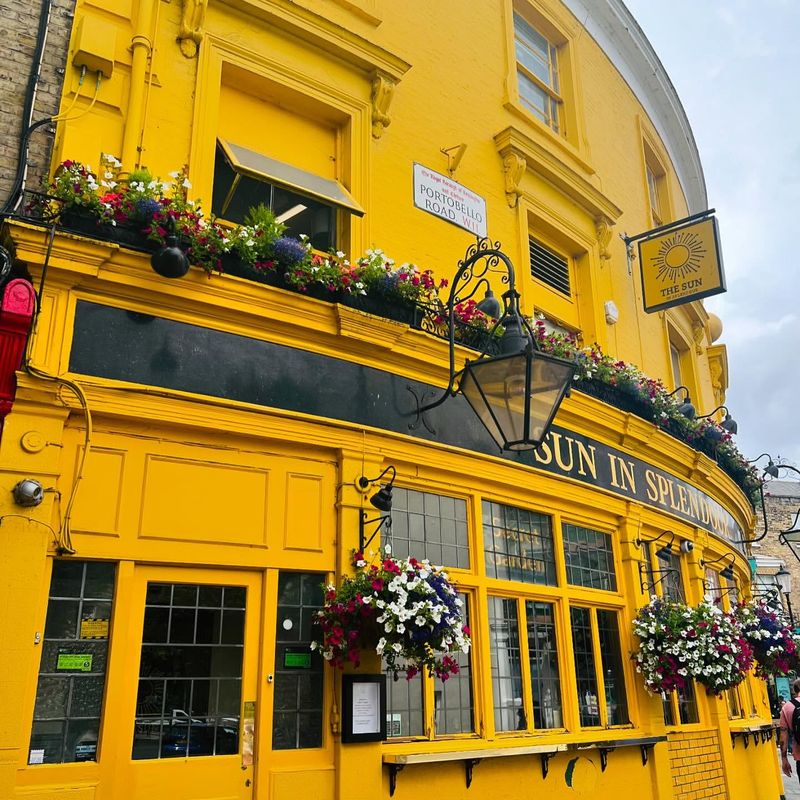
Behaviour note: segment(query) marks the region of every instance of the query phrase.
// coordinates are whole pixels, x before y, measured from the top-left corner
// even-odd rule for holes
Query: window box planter
[[[420,329],[422,322],[423,312],[419,307],[411,303],[403,303],[378,296],[344,294],[340,302],[344,305],[371,314],[404,323],[413,328]]]

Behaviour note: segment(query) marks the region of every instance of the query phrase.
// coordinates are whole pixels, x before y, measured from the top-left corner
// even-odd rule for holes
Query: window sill
[[[466,787],[471,787],[473,768],[485,758],[512,757],[535,755],[540,756],[543,779],[547,777],[550,758],[561,752],[596,749],[600,752],[601,770],[605,771],[609,753],[619,748],[630,747],[640,747],[643,766],[647,764],[650,752],[656,744],[666,741],[667,736],[653,736],[649,737],[626,738],[597,741],[586,741],[567,743],[547,743],[506,747],[494,747],[490,746],[466,750],[452,751],[397,753],[383,753],[382,762],[389,767],[390,797],[394,795],[398,773],[407,766],[418,764],[426,764],[459,761],[464,762]]]
[[[588,175],[595,175],[595,169],[584,157],[579,146],[567,137],[555,131],[529,111],[514,97],[505,102],[505,108],[515,116],[529,125],[533,132],[545,137],[553,144],[561,150],[570,158]]]
[[[426,764],[459,761],[464,762],[466,789],[471,786],[474,767],[482,760],[486,758],[522,756],[527,755],[539,755],[541,759],[542,773],[545,778],[549,767],[549,759],[556,754],[567,750],[567,744],[542,744],[502,748],[490,747],[468,750],[416,753],[396,754],[384,753],[382,757],[383,763],[389,767],[389,778],[390,798],[394,795],[398,773],[407,766],[417,764]]]

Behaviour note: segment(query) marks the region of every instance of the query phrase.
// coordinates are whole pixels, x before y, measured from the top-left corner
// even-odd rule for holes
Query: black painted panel
[[[380,370],[282,345],[79,300],[69,368],[72,372],[213,396],[362,424],[497,455],[501,454],[464,399],[458,395],[425,416],[436,432],[435,437],[422,427],[409,431],[415,405],[408,384],[418,393],[434,391],[434,387]]]

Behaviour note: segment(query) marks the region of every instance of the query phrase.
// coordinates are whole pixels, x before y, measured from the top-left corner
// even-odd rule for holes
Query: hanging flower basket
[[[312,644],[332,666],[342,667],[347,662],[359,666],[362,652],[373,650],[383,657],[387,671],[396,678],[404,672],[408,680],[423,669],[443,680],[458,672],[458,664],[452,654],[469,651],[470,637],[461,612],[462,603],[445,573],[425,560],[385,558],[379,565],[367,565],[361,553],[355,553],[356,573],[352,576],[345,576],[338,588],[332,585],[326,587],[324,608],[315,615],[318,637]]]
[[[682,689],[691,678],[704,686],[710,694],[718,694],[739,684],[752,665],[752,652],[735,615],[723,612],[718,605],[705,601],[693,607],[681,603],[653,597],[648,605],[640,609],[633,623],[633,630],[640,640],[639,650],[633,655],[637,671],[642,673],[647,690],[656,693]]]
[[[755,600],[738,606],[735,612],[745,638],[751,649],[756,663],[755,672],[759,677],[784,676],[796,671],[800,668],[800,660],[798,656],[800,649],[800,640],[794,634],[784,618],[782,608],[770,599]]]

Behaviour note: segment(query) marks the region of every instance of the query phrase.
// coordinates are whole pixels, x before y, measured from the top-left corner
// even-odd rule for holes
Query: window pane
[[[483,501],[483,518],[486,568],[488,577],[538,584],[557,585],[550,517],[493,502]]]
[[[689,724],[699,722],[699,718],[696,699],[694,681],[689,681],[685,687],[677,690],[677,694],[680,720],[682,724]]]
[[[554,88],[552,83],[550,65],[550,58],[553,51],[547,39],[518,14],[514,14],[515,37],[515,47],[517,60],[545,84]]]
[[[662,570],[661,576],[663,576],[662,587],[662,593],[663,597],[679,602],[684,602],[685,595],[680,565],[680,556],[673,554],[667,557],[658,556],[658,568]]]
[[[447,681],[436,680],[434,691],[435,699],[435,730],[437,735],[443,735],[463,733],[470,733],[474,731],[471,656],[460,652],[454,656],[459,666],[459,672],[449,677]],[[468,596],[459,594],[463,604],[462,608],[465,624],[470,625],[469,618]]]
[[[491,659],[495,727],[497,731],[525,730],[527,726],[523,702],[517,606],[517,600],[497,597],[488,597]]]
[[[617,589],[611,535],[569,524],[563,524],[562,529],[567,575],[567,579],[570,584],[591,588],[613,591]]]
[[[424,735],[423,685],[422,675],[418,673],[415,677],[410,680],[390,677],[387,682],[387,714],[386,721],[387,739],[395,738],[420,737]]]
[[[608,724],[613,725],[629,723],[628,717],[624,675],[622,660],[617,613],[612,611],[598,610],[597,615],[598,630],[600,645],[600,657],[603,675]]]
[[[559,674],[556,632],[553,605],[549,603],[526,601],[527,634],[533,703],[534,728],[559,728],[563,726],[561,692]]]
[[[570,613],[572,631],[575,671],[577,682],[580,723],[582,727],[596,726],[600,725],[597,683],[595,669],[595,659],[592,643],[591,614],[588,608],[572,607]]]
[[[97,759],[99,732],[106,671],[115,567],[113,563],[67,560],[54,560],[53,565],[29,754],[29,764],[93,761]]]
[[[231,754],[238,752],[243,648],[243,626],[236,627],[236,633],[225,642],[220,643],[219,624],[225,587],[241,597],[245,591],[242,587],[203,586],[195,584],[150,584],[147,589],[132,755],[134,760]]]
[[[457,568],[468,569],[470,564],[466,515],[466,501],[460,499],[395,487],[393,493],[391,541],[394,555],[401,558],[412,556],[419,558],[427,558],[434,564]]]
[[[283,571],[279,574],[273,727],[273,749],[280,750],[322,747],[323,660],[317,651],[311,651],[311,623],[314,613],[322,607],[321,585],[326,581],[324,573],[304,573]],[[227,625],[239,625],[238,619],[223,622],[223,638]],[[226,617],[232,613],[242,613],[226,611]]]

